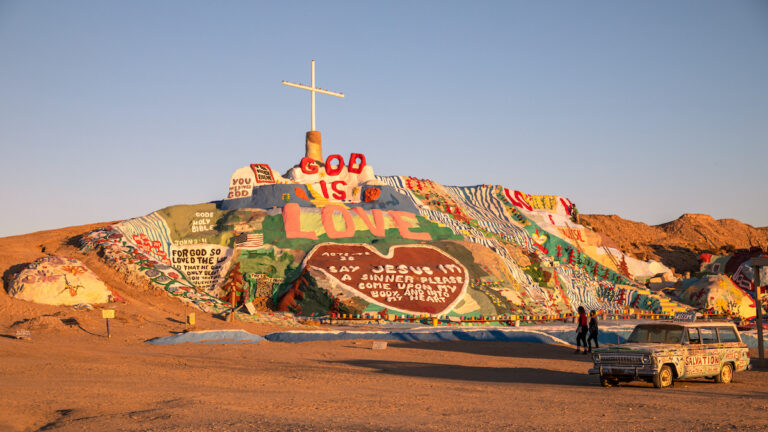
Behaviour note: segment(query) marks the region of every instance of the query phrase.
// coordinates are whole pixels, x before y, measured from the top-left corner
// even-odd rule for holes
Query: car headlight
[[[649,364],[651,360],[649,355],[643,355],[642,358],[642,362],[645,364]]]
[[[600,354],[593,354],[593,360],[595,363],[599,363],[601,361],[600,358]]]

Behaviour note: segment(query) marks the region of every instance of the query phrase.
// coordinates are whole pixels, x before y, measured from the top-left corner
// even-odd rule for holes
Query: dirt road
[[[152,346],[141,341],[147,336],[118,325],[111,340],[74,329],[49,334],[34,332],[30,342],[0,337],[0,428],[15,430],[492,430],[710,430],[768,429],[768,372],[744,372],[730,386],[704,381],[683,382],[670,389],[658,390],[641,383],[606,389],[599,386],[596,378],[584,374],[590,363],[566,347],[519,343],[487,342],[391,343],[386,350],[370,350],[371,341],[320,342],[289,344]]]

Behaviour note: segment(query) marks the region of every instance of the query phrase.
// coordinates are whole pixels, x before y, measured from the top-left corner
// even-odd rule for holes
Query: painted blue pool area
[[[415,326],[410,328],[338,330],[318,331],[304,331],[298,330],[292,331],[276,332],[265,335],[266,340],[274,342],[301,342],[364,339],[375,340],[428,342],[441,341],[511,341],[556,344],[575,344],[576,334],[571,324],[551,324],[547,325],[535,325],[520,327],[448,327]],[[629,335],[634,325],[613,326],[609,329],[601,330],[598,339],[600,343],[608,344],[623,343]]]
[[[264,336],[266,340],[273,342],[287,342],[292,343],[318,341],[351,340],[357,339],[374,340],[427,342],[446,341],[507,341],[575,345],[576,341],[576,332],[573,324],[550,324],[507,328],[491,327],[455,327],[451,328],[423,326],[416,326],[409,328],[379,329],[332,330],[322,331],[318,330],[306,331],[297,330],[271,333]],[[602,324],[597,340],[601,344],[618,344],[626,342],[635,325],[641,322],[624,321],[620,323],[607,322]],[[756,331],[740,332],[743,341],[751,348],[757,348]]]
[[[419,342],[454,341],[511,341],[556,344],[565,342],[545,333],[532,331],[512,331],[495,329],[477,329],[405,330],[383,331],[313,331],[309,332],[297,331],[276,332],[265,335],[265,339],[274,342],[301,342],[364,339],[369,340],[404,341]]]
[[[147,343],[155,345],[174,345],[187,343],[200,344],[254,344],[260,342],[265,339],[258,335],[242,330],[212,330],[208,331],[196,331],[177,334],[169,336],[156,338],[146,341]]]
[[[253,344],[266,340],[272,342],[297,343],[302,342],[348,340],[373,340],[419,342],[462,341],[495,341],[574,345],[576,341],[576,334],[572,324],[550,324],[508,328],[490,327],[455,327],[451,328],[423,326],[378,329],[362,328],[346,330],[301,330],[272,332],[263,337],[243,330],[214,330],[189,332],[151,339],[145,342],[155,345],[172,345],[188,343],[199,344]],[[607,345],[625,342],[636,323],[611,323],[601,328],[598,339],[599,343]],[[756,331],[741,332],[742,340],[751,348],[757,348]]]

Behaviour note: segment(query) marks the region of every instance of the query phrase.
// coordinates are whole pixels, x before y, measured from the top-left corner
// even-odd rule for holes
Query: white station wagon
[[[707,377],[721,383],[730,383],[734,372],[747,370],[749,363],[749,350],[742,341],[734,324],[726,322],[671,322],[642,324],[636,326],[626,343],[612,347],[596,349],[593,353],[594,366],[588,373],[599,375],[601,385],[608,386],[635,380],[644,380],[653,383],[655,387],[662,388],[672,386],[675,379]]]

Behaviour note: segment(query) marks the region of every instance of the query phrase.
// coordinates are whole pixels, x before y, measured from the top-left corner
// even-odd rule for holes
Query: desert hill
[[[649,225],[624,219],[616,215],[580,215],[581,222],[613,240],[620,249],[639,258],[658,260],[668,266],[673,267],[679,272],[694,272],[699,270],[698,257],[701,252],[718,252],[727,253],[736,250],[757,247],[764,249],[768,248],[768,227],[754,227],[734,219],[715,219],[709,215],[699,214],[684,214],[676,220],[658,225]]]
[[[378,176],[362,154],[352,152],[348,158],[331,154],[322,165],[307,155],[283,176],[266,164],[251,164],[233,171],[224,200],[197,204],[175,205],[126,221],[7,238],[2,261],[6,293],[16,298],[46,304],[94,305],[157,289],[179,300],[181,308],[192,307],[210,314],[225,314],[235,307],[249,310],[241,318],[264,324],[281,324],[280,319],[293,320],[293,314],[309,316],[331,314],[360,317],[383,316],[411,320],[423,315],[482,320],[487,317],[568,315],[578,308],[612,311],[634,308],[666,316],[691,307],[644,283],[660,273],[668,283],[674,279],[666,262],[680,271],[698,270],[697,253],[724,245],[735,249],[745,242],[757,246],[766,236],[753,234],[733,236],[739,221],[715,221],[707,216],[686,215],[678,221],[652,228],[616,217],[584,216],[580,225],[575,206],[568,198],[554,195],[532,195],[499,185],[449,186],[411,176]]]
[[[185,312],[184,306],[161,291],[128,283],[125,276],[103,261],[95,254],[85,254],[80,247],[80,238],[88,232],[111,225],[116,222],[105,222],[37,232],[0,238],[0,273],[2,277],[3,288],[0,292],[0,334],[10,338],[18,329],[30,329],[36,338],[41,334],[84,336],[104,333],[104,324],[98,311],[41,304],[14,299],[7,293],[12,277],[30,263],[41,257],[56,255],[73,257],[82,261],[122,297],[126,303],[111,303],[107,307],[117,310],[117,324],[113,327],[118,337],[145,339],[182,329]],[[282,328],[275,325],[243,322],[230,323],[206,314],[198,314],[198,327],[202,329],[241,328],[258,333],[266,332]]]

